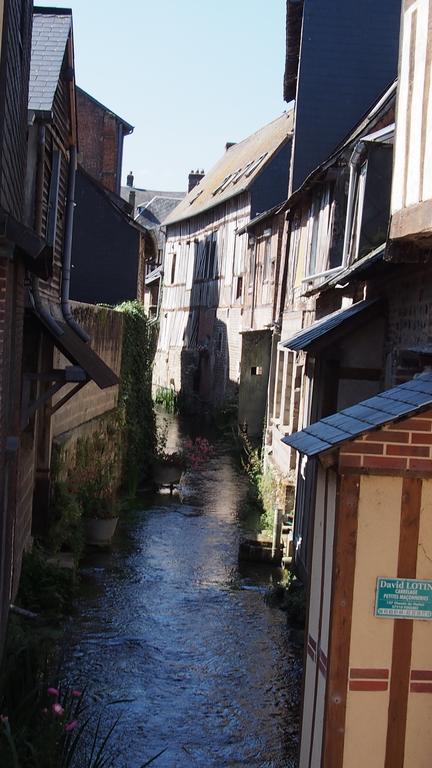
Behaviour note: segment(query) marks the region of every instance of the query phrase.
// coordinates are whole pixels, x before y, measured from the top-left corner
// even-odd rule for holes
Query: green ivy
[[[123,314],[124,322],[121,377],[119,404],[124,413],[125,431],[125,442],[123,456],[123,480],[126,491],[131,495],[135,493],[140,482],[151,477],[153,457],[156,451],[156,423],[152,397],[152,367],[156,346],[157,334],[155,326],[151,324],[145,313],[143,306],[137,301],[127,301],[114,308]]]
[[[160,405],[169,413],[174,414],[178,413],[179,407],[179,403],[178,402],[179,398],[178,394],[175,389],[164,387],[158,387],[155,396],[154,401],[156,405]]]

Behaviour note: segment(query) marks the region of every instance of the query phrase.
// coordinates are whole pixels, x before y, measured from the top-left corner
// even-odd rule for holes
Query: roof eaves
[[[366,321],[369,317],[369,312],[375,311],[379,311],[382,303],[380,299],[366,299],[351,305],[350,307],[338,310],[318,320],[295,334],[290,338],[279,343],[279,347],[295,351],[311,351],[316,349],[320,345],[326,344],[330,343],[331,337],[340,332],[346,332],[346,328],[351,328],[352,323],[358,322],[359,319]]]
[[[424,412],[432,407],[432,373],[428,371],[403,384],[381,393],[313,424],[298,432],[283,438],[282,442],[311,457],[334,448],[338,448],[343,444],[359,437],[368,432],[379,428],[393,422],[397,422],[414,414]]]
[[[301,186],[292,193],[283,204],[283,209],[287,210],[297,203],[310,189],[313,183],[319,180],[322,175],[337,162],[347,147],[357,140],[362,140],[362,132],[366,130],[368,126],[386,105],[395,97],[397,85],[397,78],[385,91],[381,97],[367,113],[363,117],[354,129],[336,148],[331,155],[313,170],[311,172],[304,181]]]
[[[128,135],[134,131],[134,126],[130,124],[116,113],[94,97],[82,88],[76,84],[76,91],[81,93],[92,102],[101,108],[107,113],[116,119],[123,127],[123,134]]]
[[[270,209],[257,215],[254,219],[252,219],[246,224],[242,227],[236,230],[236,234],[240,235],[253,230],[256,225],[264,221],[279,212],[281,207],[280,203],[279,203]]]

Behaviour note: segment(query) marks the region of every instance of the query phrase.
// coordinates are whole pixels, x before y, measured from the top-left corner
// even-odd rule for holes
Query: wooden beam
[[[345,736],[345,726],[349,665],[353,596],[356,559],[358,512],[360,485],[360,475],[341,475],[336,512],[335,543],[333,563],[333,592],[328,660],[329,660],[324,723],[322,768],[342,768]]]
[[[394,624],[392,659],[385,763],[384,768],[404,768],[404,759],[406,728],[412,645],[413,621],[408,619],[395,619]],[[402,489],[402,498],[400,522],[400,533],[397,577],[402,578],[416,578],[417,559],[420,519],[422,480],[418,478],[404,477]]]

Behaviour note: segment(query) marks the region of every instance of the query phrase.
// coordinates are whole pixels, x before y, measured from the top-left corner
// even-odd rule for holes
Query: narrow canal
[[[162,749],[167,750],[152,764],[161,768],[237,768],[291,768],[296,748],[291,725],[301,684],[299,662],[289,643],[285,614],[265,603],[264,593],[279,574],[273,570],[246,570],[238,566],[238,546],[241,533],[251,524],[245,516],[246,481],[237,469],[227,445],[218,441],[214,455],[203,470],[187,478],[182,499],[161,494],[149,496],[123,517],[111,551],[89,555],[84,564],[81,590],[77,609],[68,632],[64,673],[71,685],[85,687],[96,711],[101,707],[108,724],[116,714],[122,715],[112,739],[119,756],[118,767],[137,768]],[[106,707],[104,703],[121,701]]]

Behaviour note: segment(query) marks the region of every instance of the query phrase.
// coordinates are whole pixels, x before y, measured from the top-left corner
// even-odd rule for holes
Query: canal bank
[[[297,652],[290,646],[285,614],[265,604],[264,595],[281,574],[276,569],[238,567],[239,539],[251,524],[245,513],[247,482],[234,465],[229,446],[221,440],[203,471],[188,475],[183,488],[183,500],[163,494],[143,496],[141,502],[122,518],[111,552],[91,553],[82,564],[82,584],[75,614],[68,629],[64,666],[65,681],[85,689],[97,712],[101,707],[107,722],[121,714],[112,743],[118,754],[118,767],[136,768],[164,748],[165,752],[154,764],[163,768],[210,767],[287,768],[295,765],[298,707],[301,684],[301,667]],[[108,701],[120,702],[103,708]]]

